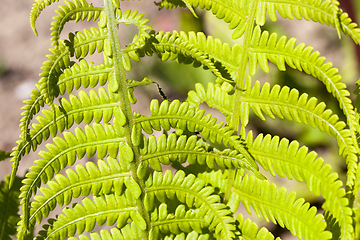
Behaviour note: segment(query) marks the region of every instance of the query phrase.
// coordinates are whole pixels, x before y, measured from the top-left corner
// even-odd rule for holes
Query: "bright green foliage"
[[[210,12],[228,25],[234,39],[242,37],[244,42],[231,45],[201,32],[155,32],[143,14],[137,11],[123,10],[120,0],[104,0],[104,5],[97,7],[85,0],[65,0],[60,5],[51,28],[52,49],[43,65],[39,82],[22,109],[21,136],[11,154],[0,151],[0,161],[11,156],[13,167],[12,175],[0,184],[0,239],[8,239],[17,232],[17,240],[27,239],[38,224],[44,228],[35,234],[36,239],[134,239],[199,240],[222,239],[280,239],[265,227],[260,227],[237,211],[241,207],[260,218],[286,229],[300,239],[360,239],[359,158],[359,128],[358,99],[355,103],[338,70],[310,46],[261,29],[267,21],[276,21],[278,17],[311,21],[332,26],[337,33],[348,35],[355,43],[360,44],[360,30],[339,7],[337,0],[272,1],[260,0],[165,0],[154,3],[161,9],[186,8],[196,17],[200,8]],[[211,71],[217,80],[205,86],[195,81],[185,99],[169,100],[159,87],[159,93],[165,100],[152,99],[148,104],[150,115],[132,111],[137,99],[135,88],[152,83],[145,75],[140,79],[127,79],[126,74],[141,63],[145,55],[156,56],[163,61],[170,60]],[[264,121],[277,118],[295,127],[307,124],[335,141],[338,147],[338,161],[343,160],[347,168],[346,176],[334,170],[333,166],[298,140],[289,140],[274,134],[260,133],[249,130],[255,117]],[[272,65],[280,71],[286,71],[289,67],[311,76],[322,84],[339,108],[333,108],[329,101],[320,102],[313,92],[303,92],[299,89],[254,80],[258,72],[269,73]],[[46,145],[20,184],[16,175],[21,159],[42,145]],[[67,39],[59,39],[67,21],[96,21],[96,26],[69,34]],[[307,185],[307,195],[302,197],[302,192],[278,186],[273,182],[275,175]],[[58,1],[36,0],[30,14],[31,26],[36,34],[35,21],[46,7]],[[138,30],[132,41],[121,45],[118,36],[122,32],[121,23],[134,25]],[[201,108],[206,104],[217,111],[226,121],[222,122]],[[89,61],[88,56],[96,53],[102,54],[103,62],[97,65]],[[313,206],[310,198],[317,199],[321,196],[324,200],[320,210]],[[97,159],[83,164],[78,162],[87,156]],[[22,208],[22,216],[16,215],[19,204]]]

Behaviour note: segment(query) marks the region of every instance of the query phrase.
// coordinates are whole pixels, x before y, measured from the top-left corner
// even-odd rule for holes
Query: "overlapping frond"
[[[138,168],[138,177],[142,179],[144,177],[147,170],[144,166],[150,164],[151,168],[157,171],[162,171],[162,167],[161,164],[168,165],[175,161],[179,162],[180,164],[184,163],[205,165],[211,169],[213,169],[218,166],[222,168],[243,168],[247,165],[247,161],[244,159],[243,155],[236,150],[224,149],[226,150],[221,151],[215,148],[206,149],[204,146],[204,142],[195,135],[188,138],[184,135],[178,136],[174,133],[172,133],[167,136],[164,134],[159,136],[157,140],[155,136],[150,136],[147,141],[144,141],[144,145],[140,150],[141,157],[140,158],[141,163]]]
[[[267,221],[271,220],[272,222],[290,230],[292,234],[300,239],[331,239],[331,233],[325,230],[327,224],[323,221],[324,217],[321,215],[316,213],[317,211],[315,207],[310,207],[310,204],[305,202],[305,200],[301,198],[296,200],[294,192],[287,193],[284,187],[279,189],[273,184],[271,184],[266,180],[260,180],[246,175],[243,178],[238,176],[235,180],[235,184],[232,190],[233,194],[232,194],[228,204],[234,212],[241,201],[249,214],[251,213],[250,206],[252,207],[259,218],[263,218]]]
[[[245,90],[242,94],[241,99],[235,100],[232,91],[232,85],[225,83],[218,85],[209,84],[207,90],[200,84],[196,84],[196,90],[189,92],[188,101],[197,106],[205,101],[210,107],[214,107],[221,111],[226,117],[232,113],[231,109],[236,105],[242,109],[241,121],[244,127],[249,121],[250,107],[260,119],[265,120],[263,113],[272,118],[278,117],[282,119],[293,120],[297,122],[307,124],[324,132],[336,139],[339,147],[339,153],[346,158],[349,170],[348,178],[355,179],[356,165],[357,160],[356,153],[356,147],[353,142],[351,131],[346,128],[346,123],[339,121],[339,117],[326,107],[325,103],[318,103],[315,97],[308,99],[308,95],[305,93],[299,96],[299,92],[295,89],[291,89],[286,86],[281,88],[278,84],[271,88],[269,83],[265,83],[261,88],[260,84],[257,80],[252,88],[249,81],[247,81],[247,85]],[[233,103],[237,100],[237,104]]]
[[[21,114],[22,118],[21,118],[19,127],[21,132],[20,138],[17,142],[17,146],[13,148],[13,152],[11,154],[12,170],[11,177],[9,185],[11,187],[14,181],[19,164],[21,156],[22,156],[31,149],[29,145],[25,147],[26,143],[24,142],[29,140],[29,126],[31,121],[36,114],[40,112],[40,108],[44,106],[44,101],[39,90],[33,90],[28,99],[23,102],[27,104],[20,109],[24,111]],[[35,86],[38,88],[40,86]],[[21,151],[20,149],[25,149]]]
[[[206,68],[211,70],[213,74],[220,78],[224,78],[223,75],[215,65],[215,60],[226,55],[226,51],[223,55],[223,51],[219,51],[219,49],[226,49],[230,48],[228,44],[223,44],[219,39],[215,39],[211,37],[206,38],[203,33],[198,33],[196,36],[194,32],[190,32],[188,36],[184,31],[179,32],[173,30],[173,33],[161,31],[147,41],[147,44],[136,52],[132,51],[129,51],[130,57],[136,60],[146,54],[151,55],[155,52],[162,61],[178,59],[176,60],[180,63],[189,64],[193,63],[194,68],[202,65]]]
[[[333,217],[338,220],[344,239],[350,239],[353,231],[352,220],[351,216],[352,212],[349,206],[349,202],[345,195],[342,182],[338,178],[337,173],[333,172],[331,166],[324,163],[323,158],[317,158],[317,154],[313,152],[308,153],[308,149],[304,146],[299,149],[299,143],[296,141],[289,142],[286,138],[281,139],[277,136],[273,137],[269,135],[264,136],[259,134],[253,142],[252,132],[249,133],[245,141],[248,143],[249,151],[264,169],[270,172],[273,176],[277,175],[282,177],[286,177],[291,180],[294,179],[299,182],[305,182],[309,191],[317,195],[322,195],[325,200],[323,208],[331,213]]]
[[[338,8],[339,2],[337,1],[325,1],[309,0],[301,1],[293,0],[282,2],[263,0],[257,1],[257,6],[255,19],[257,24],[261,26],[265,24],[266,18],[266,11],[272,21],[276,21],[278,16],[291,19],[295,18],[300,20],[302,19],[309,20],[323,24],[330,25],[337,29],[338,33],[341,31],[348,35],[358,44],[360,43],[360,31],[356,24],[349,18],[347,13],[343,13],[341,9]],[[219,19],[223,19],[228,25],[229,29],[234,29],[232,36],[235,39],[240,38],[245,31],[247,18],[249,15],[251,1],[237,1],[237,4],[233,4],[233,2],[229,0],[222,1],[208,0],[188,0],[186,2],[188,6],[201,8],[210,11]],[[157,4],[161,7],[171,8],[179,6],[179,1],[163,1]],[[184,3],[181,7],[185,7]]]
[[[333,130],[340,133],[332,134],[337,140],[340,149],[340,153],[346,158],[348,168],[347,181],[347,185],[351,187],[353,186],[355,179],[357,164],[357,158],[356,153],[359,149],[355,132],[357,124],[355,117],[356,115],[350,98],[347,96],[351,95],[342,81],[337,69],[332,67],[332,63],[325,63],[325,57],[319,57],[319,52],[313,52],[313,47],[305,47],[305,44],[299,44],[295,46],[297,40],[293,38],[289,40],[284,36],[278,38],[275,33],[270,35],[266,31],[260,34],[260,28],[256,26],[253,36],[251,45],[252,49],[249,54],[249,64],[250,74],[254,74],[258,63],[265,72],[269,72],[268,60],[274,63],[281,70],[285,70],[285,63],[291,67],[312,75],[324,83],[328,92],[332,94],[338,101],[340,107],[346,117],[348,130],[342,130],[343,126],[338,121],[339,130]],[[334,115],[330,117],[329,110],[323,111],[319,105],[313,110],[320,111],[322,116],[329,114],[329,121],[332,117],[335,121]],[[259,114],[259,106],[256,110],[252,107],[257,115],[263,118]],[[289,101],[293,100],[289,95]],[[317,126],[321,130],[325,128]],[[299,104],[301,97],[307,95],[302,95],[299,99]],[[307,103],[311,103],[311,98]]]
[[[70,41],[59,41],[59,45],[55,48],[50,49],[51,54],[47,55],[48,60],[43,63],[44,67],[40,68],[44,71],[39,75],[42,77],[39,81],[40,86],[39,89],[44,101],[49,104],[52,104],[54,97],[58,96],[60,92],[59,88],[57,85],[61,75],[64,73],[64,77],[62,77],[63,82],[65,85],[65,79],[69,76],[70,70],[72,74],[79,74],[80,79],[86,83],[88,87],[90,81],[97,81],[106,79],[107,78],[103,75],[109,71],[105,70],[101,73],[101,69],[105,69],[106,67],[101,65],[98,67],[93,67],[92,64],[87,64],[87,61],[81,61],[78,65],[70,61],[70,56],[75,55],[76,58],[85,57],[89,54],[93,54],[96,50],[99,52],[103,51],[104,45],[104,41],[107,35],[103,35],[97,28],[92,27],[90,30],[84,30],[85,33],[77,32],[76,35],[70,34]],[[92,77],[83,72],[90,71],[94,71],[95,75]],[[66,81],[66,84],[74,83],[74,81]],[[67,72],[64,70],[69,69]],[[103,85],[105,83],[101,81]]]
[[[67,22],[72,20],[76,22],[80,21],[84,21],[86,18],[86,21],[91,21],[91,20],[95,21],[98,19],[103,8],[101,7],[94,7],[90,4],[85,1],[87,0],[73,0],[71,1],[65,0],[65,5],[59,5],[59,9],[56,11],[58,15],[53,17],[54,21],[50,24],[53,26],[49,29],[52,31],[51,36],[52,36],[51,41],[53,41],[52,45],[58,45],[58,41],[60,36],[60,34],[64,27]]]
[[[204,110],[191,107],[187,102],[180,103],[180,101],[175,100],[170,103],[168,100],[163,101],[160,106],[157,100],[152,100],[150,108],[151,112],[151,116],[146,117],[144,116],[140,116],[134,119],[135,123],[132,133],[132,141],[134,145],[139,145],[141,140],[141,129],[143,129],[147,132],[151,132],[154,129],[160,131],[162,127],[165,131],[169,131],[172,128],[193,132],[197,131],[201,133],[204,138],[209,139],[212,143],[216,142],[235,149],[244,156],[245,167],[254,172],[258,177],[263,178],[261,174],[258,171],[258,167],[237,134],[228,126],[221,122],[216,123],[217,119],[212,117],[210,114],[204,116]]]
[[[219,196],[212,194],[215,190],[209,186],[206,187],[204,182],[198,179],[192,174],[186,176],[183,171],[177,171],[174,177],[171,171],[166,171],[164,176],[159,172],[154,172],[153,176],[146,181],[146,186],[145,207],[148,211],[152,211],[155,207],[154,202],[155,197],[160,203],[166,203],[166,199],[172,199],[177,198],[180,202],[185,204],[189,208],[195,208],[203,214],[203,218],[210,231],[214,231],[215,233],[220,235],[222,239],[232,239],[234,236],[233,230],[235,229],[234,224],[234,219],[230,216],[231,212],[227,209],[225,204],[219,202]],[[199,228],[205,227],[202,222],[198,222]]]
[[[114,228],[111,229],[110,232],[104,229],[100,230],[100,234],[96,232],[90,233],[90,239],[88,236],[84,235],[80,235],[79,238],[71,237],[70,236],[69,240],[78,240],[76,239],[83,240],[136,240],[141,239],[142,235],[140,229],[135,225],[125,225],[121,230]],[[209,234],[200,234],[194,231],[188,234],[182,233],[176,235],[174,234],[168,235],[166,236],[166,240],[207,240],[211,239]]]
[[[209,106],[218,110],[227,117],[231,116],[234,110],[234,98],[233,91],[234,87],[228,82],[223,82],[221,85],[219,84],[208,83],[206,90],[202,84],[198,83],[195,86],[195,90],[189,91],[187,101],[188,102],[196,107],[199,107],[201,103],[205,103]]]

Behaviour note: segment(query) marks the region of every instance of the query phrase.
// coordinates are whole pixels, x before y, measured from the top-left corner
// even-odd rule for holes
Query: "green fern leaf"
[[[181,103],[177,100],[170,103],[166,99],[159,107],[157,100],[153,100],[151,104],[151,109],[152,113],[150,117],[144,117],[142,116],[135,119],[136,123],[133,129],[137,128],[147,126],[142,122],[149,122],[152,127],[156,130],[160,130],[160,126],[167,131],[171,128],[180,129],[187,131],[193,132],[197,131],[201,132],[204,138],[208,138],[211,142],[215,143],[224,144],[225,146],[229,145],[242,154],[247,162],[246,167],[259,177],[262,178],[264,177],[258,172],[258,168],[251,155],[247,152],[246,147],[239,139],[238,135],[234,135],[234,131],[228,126],[223,126],[223,123],[216,123],[217,119],[213,118],[209,115],[204,116],[204,111],[191,107],[187,102]],[[136,137],[141,133],[137,133]]]
[[[36,31],[35,24],[36,20],[40,14],[45,8],[45,7],[50,5],[55,2],[57,2],[60,0],[36,0],[33,4],[30,14],[30,21],[32,29],[36,35],[37,36],[38,36],[37,29]]]
[[[257,240],[255,239],[264,240],[274,240],[274,236],[265,228],[264,227],[259,230],[257,225],[254,223],[248,218],[244,221],[242,214],[239,214],[236,220],[236,224],[238,224],[237,228],[238,227],[241,233],[241,236],[245,239],[250,239]],[[277,236],[276,240],[280,240],[279,236],[278,238]]]
[[[39,89],[44,98],[45,102],[51,105],[55,96],[56,98],[59,94],[59,87],[57,87],[58,80],[65,70],[74,64],[70,61],[70,55],[75,54],[76,58],[85,57],[90,51],[90,54],[94,53],[96,48],[99,53],[103,50],[104,44],[104,40],[107,38],[99,30],[95,28],[91,28],[91,31],[84,30],[85,34],[79,32],[75,35],[70,35],[70,41],[60,41],[56,48],[50,49],[51,55],[46,55],[49,61],[45,61],[42,68],[43,72],[39,75],[42,77],[39,81],[40,87]],[[89,67],[83,60],[81,64],[77,65],[71,70],[78,73],[82,71],[84,72]],[[65,74],[65,78],[69,75]],[[81,68],[79,70],[77,66]]]
[[[100,230],[100,234],[96,232],[94,232],[90,233],[90,239],[88,236],[84,235],[80,235],[78,239],[81,240],[111,240],[137,240],[142,238],[142,233],[140,229],[135,224],[131,224],[131,225],[127,224],[120,230],[116,228],[111,228],[110,233],[108,230],[104,229]],[[72,237],[70,237],[69,240],[75,240],[78,238]]]
[[[150,238],[159,239],[161,235],[175,234],[176,235],[183,233],[189,233],[193,231],[200,233],[203,231],[201,229],[208,226],[208,224],[205,220],[202,212],[191,209],[187,209],[184,205],[180,205],[176,207],[175,212],[168,213],[168,207],[165,203],[161,203],[158,209],[155,209],[151,214],[152,228],[150,232]]]
[[[245,175],[245,178],[237,177],[235,181],[235,185],[232,189],[233,194],[232,194],[228,204],[230,206],[238,206],[240,200],[249,214],[251,214],[250,207],[251,205],[259,218],[262,217],[267,221],[271,220],[272,222],[290,230],[292,234],[300,239],[331,239],[331,233],[325,230],[326,226],[322,215],[316,215],[316,208],[314,207],[309,208],[310,204],[305,202],[304,198],[295,200],[295,192],[291,192],[288,194],[284,187],[278,190],[274,184],[270,184],[267,180],[261,180]],[[232,209],[234,212],[236,209]]]
[[[153,200],[155,196],[161,203],[166,203],[167,198],[172,199],[176,197],[180,202],[185,204],[189,208],[193,207],[200,208],[199,211],[203,212],[205,221],[209,224],[209,230],[214,230],[216,234],[220,234],[223,239],[232,239],[234,236],[233,230],[235,229],[233,225],[234,219],[230,216],[231,212],[227,210],[224,204],[218,202],[219,196],[212,194],[214,190],[210,187],[204,188],[204,182],[198,179],[193,175],[189,175],[185,177],[185,173],[182,171],[177,171],[173,177],[171,171],[166,171],[164,176],[159,172],[154,172],[153,176],[150,176],[146,182],[146,200],[145,206],[148,206],[148,211],[154,207]]]
[[[277,18],[276,11],[280,14],[281,17],[286,18],[293,19],[294,17],[300,20],[302,19],[309,20],[323,24],[330,25],[337,29],[337,31],[341,31],[350,36],[358,45],[360,38],[360,32],[358,28],[356,23],[352,22],[347,13],[342,13],[342,10],[338,8],[339,2],[335,0],[327,1],[318,1],[308,0],[299,2],[295,0],[287,1],[286,3],[270,2],[265,0],[262,2],[266,3],[266,9],[272,21],[276,21]]]
[[[79,97],[70,94],[70,102],[64,98],[59,99],[60,105],[54,104],[55,113],[50,110],[43,110],[44,116],[36,116],[37,123],[33,123],[31,129],[27,130],[27,134],[23,133],[22,136],[28,136],[18,141],[18,145],[13,150],[11,162],[13,162],[14,171],[16,171],[15,165],[17,166],[21,158],[24,154],[28,154],[31,148],[35,151],[41,142],[48,139],[52,134],[53,137],[62,132],[66,129],[68,129],[73,125],[74,121],[79,124],[83,121],[88,124],[94,120],[97,124],[102,120],[107,124],[112,118],[113,109],[118,105],[117,98],[111,95],[109,96],[104,88],[99,88],[98,93],[93,90],[90,90],[89,95],[83,91],[79,92]],[[28,128],[23,127],[24,131]],[[24,119],[28,119],[25,115]],[[28,111],[23,112],[28,114]]]
[[[199,107],[201,103],[206,102],[208,106],[217,109],[227,117],[231,116],[233,112],[234,106],[233,101],[234,103],[234,95],[232,94],[233,86],[227,82],[223,82],[221,85],[219,84],[208,83],[206,90],[202,84],[198,83],[195,86],[195,90],[189,91],[187,101],[196,107]]]
[[[56,221],[47,229],[47,238],[63,239],[74,236],[76,232],[80,234],[85,231],[88,232],[92,231],[97,223],[100,227],[106,223],[109,227],[114,225],[118,228],[124,227],[128,220],[131,219],[131,213],[137,212],[134,202],[127,201],[127,197],[123,195],[120,196],[116,195],[106,195],[103,197],[93,197],[93,202],[88,198],[84,198],[81,204],[77,204],[72,208],[63,208],[63,214],[58,216]],[[132,223],[136,225],[136,222]]]
[[[112,69],[103,65],[103,64],[94,67],[93,63],[88,64],[83,58],[79,63],[80,64],[75,63],[70,68],[64,69],[63,73],[60,76],[57,84],[59,88],[60,94],[64,94],[66,89],[68,93],[72,92],[74,88],[78,90],[81,86],[85,88],[89,87],[93,88],[98,85],[103,86],[107,81],[108,74],[112,71]]]
[[[0,224],[0,240],[12,240],[11,235],[15,235],[16,233],[17,222],[21,219],[18,213],[19,207],[19,199],[20,192],[19,190],[21,186],[21,178],[15,178],[13,187],[10,189],[8,188],[9,184],[10,176],[6,176],[4,181],[0,181],[0,207],[1,211]]]
[[[64,26],[68,21],[72,20],[76,22],[85,20],[90,21],[92,20],[95,21],[99,18],[100,12],[104,9],[101,7],[94,7],[86,2],[86,0],[77,0],[69,1],[65,0],[65,5],[60,5],[58,10],[55,11],[59,14],[52,19],[56,20],[52,22],[52,26],[50,30],[52,30],[51,37],[52,35],[51,41],[53,41],[52,45],[58,45],[58,41],[62,30],[63,30]]]
[[[257,61],[260,66],[266,73],[268,70],[267,59],[274,63],[281,70],[285,70],[285,62],[291,67],[312,75],[322,81],[326,87],[328,92],[332,94],[338,101],[341,109],[346,117],[350,132],[351,143],[352,147],[344,154],[347,159],[348,170],[347,179],[347,184],[351,189],[354,184],[357,166],[356,165],[357,160],[355,152],[359,150],[355,132],[357,123],[355,117],[355,113],[349,97],[350,93],[346,89],[346,85],[342,82],[337,69],[332,67],[332,63],[324,63],[326,58],[320,57],[318,52],[313,52],[313,47],[307,47],[303,44],[300,44],[295,47],[296,39],[287,40],[284,36],[277,40],[277,35],[273,34],[269,35],[266,31],[260,34],[260,28],[256,27],[254,33],[252,40],[252,46],[253,50],[250,51],[249,65],[250,73],[254,75]]]
[[[21,189],[22,192],[20,196],[23,207],[23,214],[24,226],[28,227],[29,211],[29,204],[32,193],[35,193],[40,181],[43,183],[47,183],[53,176],[67,165],[71,166],[75,163],[76,157],[81,160],[86,153],[89,157],[93,156],[96,152],[99,159],[105,158],[108,151],[109,156],[116,158],[119,150],[119,143],[124,140],[122,132],[116,131],[111,125],[107,124],[103,126],[94,122],[93,127],[85,126],[85,131],[79,128],[75,128],[75,135],[70,132],[63,132],[64,138],[56,137],[53,140],[57,145],[49,144],[46,145],[48,151],[42,151],[38,154],[43,158],[35,161],[35,165],[30,168],[30,172],[26,174],[26,178],[23,180],[24,185]]]
[[[61,206],[70,204],[72,200],[81,196],[88,196],[91,194],[97,196],[115,193],[117,196],[123,193],[122,188],[124,184],[124,179],[130,177],[129,169],[125,166],[120,165],[116,159],[108,157],[106,162],[98,159],[97,166],[91,162],[87,162],[85,168],[83,165],[79,164],[75,166],[75,170],[69,169],[66,170],[66,176],[58,174],[54,177],[56,181],[52,180],[47,183],[47,187],[41,187],[39,190],[43,195],[35,195],[34,200],[31,205],[29,221],[30,225],[34,225],[36,220],[40,225],[42,218],[47,218],[49,214],[57,205]]]
[[[164,134],[159,136],[157,140],[156,140],[155,136],[150,136],[147,141],[144,141],[144,145],[140,150],[141,158],[139,159],[143,162],[146,162],[150,164],[151,168],[157,171],[162,171],[161,164],[168,165],[171,163],[176,161],[180,163],[184,163],[205,165],[211,169],[213,169],[217,166],[230,169],[237,168],[243,169],[247,164],[247,163],[242,154],[235,150],[226,149],[222,151],[215,148],[211,148],[207,149],[203,147],[204,142],[195,135],[191,136],[188,138],[184,135],[177,136],[174,132],[167,136]],[[139,169],[138,168],[138,172],[142,171]],[[142,164],[140,168],[144,167]]]
[[[264,136],[260,133],[253,142],[252,132],[249,132],[246,141],[249,147],[249,151],[253,154],[255,158],[263,168],[274,176],[276,175],[290,179],[294,179],[299,182],[305,182],[309,191],[314,193],[317,196],[321,194],[325,200],[323,208],[331,213],[339,222],[343,236],[347,239],[351,238],[350,234],[353,232],[352,220],[351,216],[352,212],[348,205],[349,203],[345,195],[342,182],[338,179],[338,175],[332,171],[330,165],[324,165],[324,161],[320,158],[316,158],[317,156],[315,152],[308,153],[308,149],[304,147],[299,148],[299,143],[295,141],[290,142],[286,139],[280,139],[276,136],[272,137],[269,135]]]
[[[144,14],[138,14],[138,11],[137,11],[125,10],[127,11],[123,12],[122,13],[120,9],[116,9],[115,16],[115,23],[117,24],[124,23],[127,25],[133,24],[137,27],[138,31],[139,31],[137,35],[135,35],[131,43],[126,46],[126,49],[124,49],[124,52],[134,50],[138,48],[142,48],[145,44],[147,39],[151,38],[150,37],[149,31],[151,31],[152,27],[148,25],[149,19],[144,18]],[[137,60],[136,56],[134,60]],[[132,57],[132,55],[129,56]]]

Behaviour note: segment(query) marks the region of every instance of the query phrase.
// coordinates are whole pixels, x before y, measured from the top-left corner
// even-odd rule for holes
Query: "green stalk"
[[[237,73],[235,77],[235,95],[234,110],[232,118],[231,117],[230,127],[239,133],[239,124],[241,112],[240,103],[236,102],[241,99],[244,89],[244,83],[246,78],[246,74],[247,64],[242,64],[238,69]],[[250,46],[251,39],[254,27],[255,17],[258,1],[249,3],[251,8],[250,13],[246,22],[246,26],[244,38],[244,50],[242,54],[240,59],[240,63],[248,63],[248,54],[249,56],[248,50]],[[224,198],[225,202],[229,201],[231,194],[231,189],[235,181],[236,171],[235,169],[229,169],[229,176],[227,182]]]
[[[241,97],[244,89],[244,83],[246,78],[246,74],[247,64],[242,64],[238,69],[237,73],[235,77],[235,95],[234,112],[231,120],[230,125],[235,131],[239,131],[239,124],[241,111],[240,107],[235,107],[240,105],[240,101],[239,103],[235,102],[242,98]],[[251,39],[254,27],[255,17],[256,12],[258,3],[258,1],[254,1],[249,4],[251,10],[246,22],[246,27],[243,46],[244,46],[244,50],[240,57],[240,63],[248,63],[248,57],[249,55],[248,50],[250,47]]]
[[[133,145],[131,139],[131,134],[134,122],[130,101],[128,97],[128,88],[126,78],[125,71],[122,60],[122,51],[119,38],[117,33],[118,29],[115,21],[114,8],[111,0],[104,0],[105,12],[106,12],[108,33],[111,44],[112,53],[113,57],[113,67],[116,81],[119,83],[119,88],[118,93],[120,97],[119,105],[123,112],[126,118],[126,123],[124,127],[125,131],[125,138],[128,145],[133,149],[135,161],[131,162],[131,171],[133,179],[137,182],[142,190],[142,193],[139,199],[137,199],[137,205],[139,212],[145,221],[147,225],[147,229],[143,233],[143,239],[148,239],[148,235],[150,224],[150,217],[144,206],[145,187],[145,182],[137,177],[137,169],[140,162],[140,156],[138,147]]]

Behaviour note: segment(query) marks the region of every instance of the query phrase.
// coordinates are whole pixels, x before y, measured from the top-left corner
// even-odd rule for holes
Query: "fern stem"
[[[239,125],[241,110],[240,106],[240,102],[236,103],[242,98],[244,88],[245,78],[250,47],[251,39],[254,27],[255,17],[256,12],[258,3],[258,1],[250,2],[250,13],[247,17],[246,24],[243,46],[244,46],[244,50],[240,57],[240,61],[241,65],[238,68],[238,70],[234,80],[235,80],[235,87],[234,110],[233,115],[231,119],[230,126],[233,129],[238,132],[239,130]],[[231,193],[231,189],[234,185],[236,173],[235,169],[229,169],[229,176],[227,180],[226,188],[224,197],[224,201],[227,202],[230,198]]]
[[[116,81],[118,81],[119,85],[118,93],[120,94],[120,100],[119,105],[126,117],[127,121],[126,125],[124,126],[125,132],[125,136],[127,144],[131,147],[134,153],[135,160],[131,164],[131,170],[133,179],[139,184],[141,189],[142,189],[142,193],[139,199],[137,199],[137,206],[139,212],[146,222],[147,226],[147,230],[143,231],[143,239],[148,239],[148,231],[151,223],[149,214],[145,209],[144,203],[145,189],[145,182],[137,177],[137,169],[140,162],[140,156],[138,147],[134,146],[131,141],[131,133],[134,123],[130,100],[129,101],[128,94],[128,88],[126,79],[125,70],[122,59],[122,54],[120,42],[119,38],[117,34],[117,26],[113,9],[114,8],[111,0],[104,0],[105,11],[107,18],[107,26],[109,33],[113,58],[113,67]]]
[[[241,106],[235,102],[242,97],[244,86],[246,70],[248,64],[243,64],[248,62],[249,51],[250,47],[252,33],[253,33],[255,18],[256,11],[257,9],[258,1],[250,2],[250,13],[247,17],[246,24],[243,46],[244,50],[240,57],[240,61],[241,65],[238,68],[238,70],[234,80],[236,84],[235,87],[235,101],[234,106]],[[230,127],[234,129],[235,131],[239,131],[239,123],[241,111],[241,107],[235,107],[232,118],[231,117]]]

